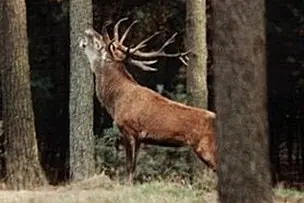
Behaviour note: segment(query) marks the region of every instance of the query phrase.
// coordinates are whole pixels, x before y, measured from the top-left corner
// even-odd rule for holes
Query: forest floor
[[[34,190],[12,191],[4,190],[0,191],[0,202],[5,203],[74,203],[117,203],[121,202],[126,203],[139,203],[143,202],[148,203],[175,203],[179,202],[188,203],[204,202],[209,203],[217,203],[217,192],[207,192],[197,191],[187,186],[178,184],[163,182],[154,182],[142,184],[138,184],[131,186],[123,185],[111,180],[104,176],[97,176],[90,179],[80,182],[64,186],[52,187],[47,187]],[[304,203],[304,193],[278,188],[274,190],[276,203]]]

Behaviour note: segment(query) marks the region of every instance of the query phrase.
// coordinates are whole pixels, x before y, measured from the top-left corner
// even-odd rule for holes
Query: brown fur
[[[97,95],[99,100],[104,106],[115,122],[124,137],[129,177],[129,182],[133,179],[138,151],[141,143],[156,145],[177,147],[184,146],[191,146],[200,159],[213,169],[216,170],[216,159],[215,154],[216,150],[215,127],[215,114],[209,111],[185,105],[172,101],[149,89],[138,84],[128,72],[125,67],[124,63],[121,61],[114,60],[113,55],[118,55],[113,48],[111,53],[105,47],[99,52],[106,51],[106,60],[100,61],[101,58],[95,61],[94,65]],[[96,39],[96,33],[91,36],[87,35],[89,41]],[[103,40],[100,35],[97,40]]]

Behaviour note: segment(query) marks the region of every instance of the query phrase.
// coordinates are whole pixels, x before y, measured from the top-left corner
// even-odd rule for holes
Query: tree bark
[[[4,161],[5,163],[4,151],[4,147],[3,128],[3,118],[2,114],[3,110],[2,97],[3,92],[2,91],[2,70],[4,69],[5,57],[5,52],[3,47],[2,49],[0,49],[0,90],[1,88],[0,97],[0,129],[1,127],[0,132],[0,179],[3,179],[5,172],[5,166]],[[4,46],[4,16],[3,18],[4,10],[4,1],[0,1],[0,47],[2,47]]]
[[[265,6],[263,0],[240,0],[226,1],[212,0],[213,17],[213,40],[215,95],[215,103],[217,114],[217,132],[219,147],[218,161],[219,165],[218,174],[219,178],[218,187],[220,201],[227,203],[261,203],[272,202],[272,195],[268,149],[267,98],[266,77],[265,20]]]
[[[193,0],[189,1],[186,1],[186,38],[185,42],[187,50],[191,50],[189,57],[189,65],[187,68],[187,93],[189,98],[188,103],[190,105],[206,109],[208,108],[208,100],[207,77],[207,38],[206,31],[207,33],[206,20],[206,0]],[[209,175],[208,170],[196,156],[192,153],[190,153],[188,158],[191,163],[191,172],[192,179],[196,182],[204,182],[208,179],[210,179]]]
[[[70,105],[69,109],[70,115],[70,175],[73,180],[81,180],[93,175],[95,171],[94,156],[94,146],[93,123],[93,97],[94,93],[93,82],[93,76],[90,70],[88,62],[84,54],[80,52],[78,45],[78,39],[87,27],[88,25],[92,25],[93,21],[92,1],[82,0],[70,0],[70,29],[71,27],[70,36]]]
[[[7,0],[3,2],[4,4],[4,14],[3,18],[4,38],[3,44],[5,57],[1,75],[3,84],[2,86],[3,98],[3,110],[4,126],[5,142],[6,164],[6,183],[8,189],[27,189],[43,185],[47,183],[45,175],[40,165],[38,155],[37,143],[34,122],[34,118],[32,106],[30,83],[30,72],[28,58],[28,40],[27,33],[26,6],[24,0]]]
[[[206,0],[192,0],[186,2],[186,8],[187,12],[186,17],[186,38],[185,43],[188,50],[192,49],[188,57],[190,58],[189,65],[187,68],[187,92],[190,97],[190,105],[202,108],[207,108],[208,102],[207,77],[207,49],[206,26]]]

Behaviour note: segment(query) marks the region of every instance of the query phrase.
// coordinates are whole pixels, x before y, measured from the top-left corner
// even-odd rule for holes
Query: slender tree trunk
[[[206,109],[208,108],[208,100],[207,77],[207,59],[208,55],[207,50],[207,40],[206,35],[207,31],[206,22],[206,0],[190,0],[186,2],[186,38],[185,43],[188,51],[191,49],[191,53],[189,55],[189,65],[187,68],[187,92],[189,96],[189,103],[187,104],[194,106]],[[208,169],[202,164],[193,153],[190,153],[189,160],[192,164],[191,168],[192,179],[198,180],[199,179],[204,179],[198,182],[204,182],[208,179],[210,179]],[[207,169],[207,170],[202,170],[203,168]]]
[[[92,1],[82,0],[70,0],[70,39],[71,43],[70,48],[70,120],[70,173],[72,180],[81,180],[93,175],[95,171],[94,156],[94,147],[93,124],[93,97],[94,93],[93,82],[93,76],[90,70],[88,62],[83,53],[81,53],[78,44],[78,39],[87,27],[92,24],[93,20]]]
[[[42,185],[47,183],[46,179],[39,162],[36,136],[35,132],[34,119],[31,96],[30,81],[30,75],[28,59],[28,41],[27,32],[26,9],[25,0],[6,0],[4,3],[4,17],[3,21],[4,33],[4,39],[3,44],[5,57],[4,62],[4,67],[2,67],[2,82],[6,85],[2,85],[3,97],[3,110],[4,126],[5,140],[6,162],[6,181],[8,189],[18,189],[31,188]]]
[[[212,0],[213,18],[213,45],[215,80],[215,100],[217,115],[217,134],[219,142],[219,153],[218,157],[219,167],[218,174],[219,178],[218,189],[221,202],[230,203],[261,203],[272,202],[272,195],[268,149],[267,99],[266,76],[265,21],[265,6],[263,0],[240,0],[226,1]]]
[[[0,1],[0,46],[3,47],[4,45],[4,15],[3,17],[4,11],[4,1]],[[0,52],[0,67],[2,71],[4,63],[5,62],[4,59],[5,59],[4,54],[4,49],[1,49]]]
[[[3,119],[2,112],[3,108],[2,101],[2,70],[4,69],[5,57],[4,58],[5,54],[3,47],[2,49],[0,49],[0,90],[1,88],[0,97],[0,129],[1,127],[0,132],[0,179],[3,179],[3,177],[5,173],[5,166],[4,161],[5,163],[4,151],[4,147],[3,128]],[[2,47],[4,46],[4,15],[3,17],[4,11],[4,1],[0,1],[0,47]]]
[[[191,49],[189,65],[187,68],[187,92],[190,96],[190,105],[202,108],[207,108],[208,102],[207,77],[207,56],[208,58],[207,49],[206,26],[206,0],[191,0],[186,3],[187,8],[186,23],[186,38],[185,42],[187,49]]]

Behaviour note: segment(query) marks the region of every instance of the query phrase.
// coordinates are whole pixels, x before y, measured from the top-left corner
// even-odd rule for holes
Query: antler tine
[[[118,30],[119,26],[121,23],[122,22],[128,20],[128,18],[126,17],[121,19],[115,24],[114,29],[114,40],[115,42],[119,42],[119,35]]]
[[[120,43],[123,44],[123,43],[131,28],[137,23],[138,23],[138,20],[134,20],[136,21],[133,21],[131,25],[128,27],[123,35],[120,40]]]
[[[167,45],[168,47],[168,45],[173,43],[175,40],[175,38],[177,34],[177,32],[173,34],[163,45],[158,51],[158,52],[162,52]]]
[[[159,61],[157,60],[150,60],[146,61],[141,61],[142,63],[147,65],[151,65]]]
[[[102,29],[102,31],[101,32],[103,37],[106,44],[108,44],[112,41],[111,40],[107,31],[106,27],[110,25],[111,23],[112,25],[112,21],[107,21],[103,24]]]
[[[185,56],[185,59],[182,56],[179,57],[179,59],[185,66],[188,66],[188,63],[186,62],[186,60],[188,61],[189,59],[187,56]],[[186,60],[185,59],[186,59]]]
[[[145,71],[157,71],[157,69],[156,68],[152,68],[152,67],[146,65],[150,65],[153,64],[157,62],[157,60],[145,61],[141,61],[133,59],[130,58],[129,61],[129,63],[134,65],[140,68]]]
[[[156,32],[152,35],[140,42],[136,47],[132,48],[130,52],[133,53],[146,46],[146,45],[145,43],[149,41],[153,38],[161,33],[159,30],[158,32]]]
[[[112,22],[111,20],[107,20],[106,23],[105,21],[102,27],[102,29],[106,28],[108,26],[113,23]]]

